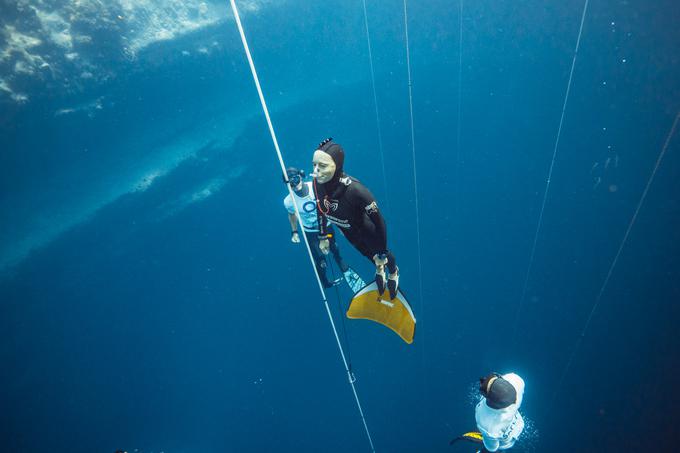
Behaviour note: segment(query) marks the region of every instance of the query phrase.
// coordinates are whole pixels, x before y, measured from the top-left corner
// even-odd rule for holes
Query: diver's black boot
[[[399,270],[397,266],[394,273],[390,273],[388,276],[387,284],[388,292],[389,290],[390,299],[394,299],[397,296],[399,277]]]

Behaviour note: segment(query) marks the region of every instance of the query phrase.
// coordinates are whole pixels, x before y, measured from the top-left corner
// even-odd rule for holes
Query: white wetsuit
[[[522,401],[525,384],[521,377],[513,373],[509,373],[502,376],[504,380],[508,381],[515,389],[517,394],[517,399],[515,403],[503,409],[494,409],[488,406],[485,398],[483,397],[476,407],[475,412],[476,421],[478,428],[482,435],[485,448],[490,452],[495,452],[499,450],[506,450],[512,447],[518,439],[524,428],[524,421],[519,411]]]
[[[304,182],[307,186],[307,196],[301,197],[294,192],[295,201],[300,212],[301,219],[305,232],[319,232],[317,217],[316,206],[316,200],[314,196],[314,192],[312,186],[312,182]],[[284,200],[284,205],[287,211],[291,214],[295,214],[296,211],[291,197],[289,193]]]

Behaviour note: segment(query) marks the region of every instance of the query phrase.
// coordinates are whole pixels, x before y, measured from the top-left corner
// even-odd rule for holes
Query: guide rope
[[[355,385],[356,379],[351,371],[333,319],[325,292],[319,276],[307,237],[303,234],[305,244],[312,267],[313,268],[326,310],[347,375],[356,403],[370,446],[372,452],[376,452]],[[281,168],[282,172],[287,182],[287,177],[286,168],[265,100],[253,60],[251,55],[238,10],[234,0],[230,0],[230,2],[248,61],[261,104]],[[302,217],[294,197],[293,191],[289,184],[287,184],[290,195],[294,205],[300,227],[304,231],[301,221]]]
[[[406,0],[403,0],[404,13],[405,36],[408,80],[409,101],[410,123],[411,138],[413,166],[415,201],[416,221],[417,247],[418,258],[419,294],[421,302],[421,310],[420,319],[424,318],[424,301],[422,295],[422,267],[421,252],[420,229],[419,201],[418,190],[417,175],[416,154],[414,128],[413,100],[412,89],[412,85],[409,44],[407,4]]]
[[[349,342],[349,337],[347,333],[345,318],[345,314],[342,309],[342,303],[338,287],[340,283],[335,283],[337,278],[341,278],[341,281],[344,281],[344,274],[338,266],[339,276],[337,276],[332,259],[325,258],[327,263],[331,270],[332,280],[336,297],[338,316],[341,321],[345,346],[347,350],[348,363],[350,372],[352,371],[352,365],[351,350]]]
[[[408,21],[407,0],[403,0],[405,41],[408,82],[410,125],[412,152],[416,220],[417,257],[418,259],[418,275],[420,306],[420,312],[419,319],[422,325],[425,316],[425,301],[423,297],[422,270],[420,223],[418,187],[417,176],[416,153],[414,123],[412,84],[409,41],[408,26]],[[421,329],[421,346],[422,386],[424,397],[428,398],[429,392],[426,363],[426,329]]]
[[[516,313],[512,336],[514,345],[516,338],[519,319],[525,301],[528,284],[534,261],[538,238],[542,226],[544,213],[557,154],[567,106],[571,88],[576,60],[578,55],[583,28],[589,2],[589,0],[585,0],[576,44],[574,52],[566,91],[563,103],[559,125],[555,143],[544,192],[542,202],[541,208],[531,250],[529,263],[525,278],[522,292]]]

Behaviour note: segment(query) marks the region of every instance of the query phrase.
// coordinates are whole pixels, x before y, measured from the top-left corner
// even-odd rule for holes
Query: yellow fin
[[[483,441],[482,433],[478,432],[466,432],[468,433],[464,433],[461,437],[463,437],[469,440],[479,441]]]
[[[368,319],[379,323],[389,328],[402,338],[406,343],[411,344],[414,339],[416,320],[412,310],[402,292],[398,291],[395,299],[389,299],[389,294],[386,290],[382,297],[378,294],[377,285],[373,282],[362,289],[354,295],[347,312],[347,317],[351,319]]]

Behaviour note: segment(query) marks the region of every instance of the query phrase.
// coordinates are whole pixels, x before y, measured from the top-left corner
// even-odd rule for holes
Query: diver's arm
[[[386,224],[384,218],[378,210],[376,203],[375,208],[375,212],[368,214],[370,220],[374,223],[376,235],[374,239],[375,240],[374,245],[376,250],[383,251],[387,251],[387,239]]]
[[[326,216],[317,209],[317,222],[319,230],[319,238],[327,238],[328,236],[328,222]]]
[[[326,256],[330,251],[330,244],[329,237],[328,222],[327,218],[323,212],[321,211],[320,204],[318,200],[318,196],[315,188],[314,194],[316,199],[316,203],[317,223],[319,231],[318,235],[319,241],[318,245],[321,252]]]
[[[300,242],[297,225],[297,217],[292,199],[289,194],[284,200],[284,206],[287,211],[290,225],[291,229],[291,242],[296,243]]]
[[[294,213],[289,213],[288,215],[289,221],[291,228],[291,242],[296,243],[300,243],[300,239],[297,226],[298,224],[297,219],[297,215]]]
[[[380,252],[387,251],[387,232],[386,223],[378,207],[376,200],[367,188],[360,184],[356,184],[352,189],[351,195],[353,204],[361,208],[375,226],[375,235],[371,240],[373,249]]]
[[[314,196],[316,201],[316,205],[317,223],[319,231],[319,238],[327,238],[328,234],[328,230],[327,226],[328,222],[327,218],[321,209],[320,205],[319,196],[316,191],[316,185],[314,185]]]
[[[298,229],[298,224],[297,217],[295,213],[290,213],[289,212],[288,217],[290,224],[292,233],[297,233]]]

